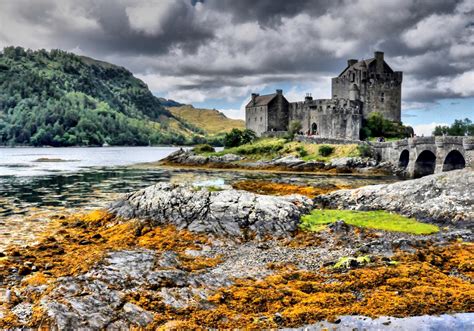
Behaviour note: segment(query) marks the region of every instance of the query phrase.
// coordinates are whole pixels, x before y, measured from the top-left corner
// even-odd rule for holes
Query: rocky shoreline
[[[337,329],[350,323],[372,327],[387,327],[387,318],[359,320],[343,316],[355,314],[375,318],[382,316],[402,317],[441,314],[450,314],[441,320],[426,320],[434,325],[464,325],[473,321],[472,301],[474,294],[472,261],[474,257],[472,241],[473,175],[468,169],[397,183],[337,191],[311,199],[300,195],[270,196],[231,189],[219,190],[172,184],[158,184],[123,196],[106,210],[54,220],[51,229],[35,245],[28,247],[10,247],[0,258],[0,288],[4,289],[4,301],[0,308],[0,328],[45,327],[60,329],[96,329],[125,330],[133,327],[175,329],[229,328],[280,328],[317,327],[323,324]],[[444,225],[437,234],[424,235],[383,231],[352,226],[340,220],[317,232],[302,231],[299,227],[300,217],[319,204],[333,208],[384,209],[418,217],[425,221]],[[406,329],[410,328],[418,318],[389,322]],[[453,313],[465,313],[455,321]]]
[[[340,174],[349,173],[388,175],[395,174],[399,171],[393,167],[390,163],[386,162],[381,163],[374,159],[366,157],[346,157],[336,158],[328,162],[314,161],[315,160],[306,161],[295,156],[284,156],[275,158],[270,160],[250,161],[241,156],[234,154],[226,154],[222,156],[207,156],[195,153],[191,150],[187,150],[181,149],[171,154],[167,157],[159,162],[160,165],[169,166],[179,166],[224,169],[266,170],[296,172],[307,172],[330,173]]]

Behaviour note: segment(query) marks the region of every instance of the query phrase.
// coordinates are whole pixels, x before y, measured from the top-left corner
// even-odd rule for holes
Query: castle
[[[338,77],[332,78],[332,99],[314,99],[308,94],[303,101],[289,103],[283,95],[282,90],[276,90],[276,93],[266,95],[252,94],[250,102],[246,106],[246,128],[254,131],[258,136],[275,134],[287,131],[290,121],[299,121],[305,134],[314,135],[323,138],[333,138],[358,140],[363,121],[371,112],[379,112],[387,119],[400,122],[401,118],[401,95],[402,71],[393,71],[385,61],[383,52],[375,52],[373,58],[365,60],[349,59],[346,67]]]

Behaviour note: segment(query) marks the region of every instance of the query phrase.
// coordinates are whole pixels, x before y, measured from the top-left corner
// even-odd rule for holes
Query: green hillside
[[[148,89],[145,83],[135,77],[125,68],[58,50],[48,52],[44,50],[32,51],[17,47],[6,47],[0,55],[0,145],[31,145],[42,146],[101,145],[105,143],[115,145],[181,144],[194,142],[203,131],[170,113]]]
[[[220,111],[213,109],[203,109],[195,108],[191,105],[184,105],[176,107],[168,107],[172,114],[183,119],[189,123],[204,130],[206,134],[213,135],[225,133],[230,131],[234,128],[243,129],[245,128],[245,123],[243,120],[231,119],[227,117]]]

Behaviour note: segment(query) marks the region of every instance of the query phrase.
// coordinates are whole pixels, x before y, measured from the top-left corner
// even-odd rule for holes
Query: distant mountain
[[[101,145],[105,143],[114,145],[182,144],[202,140],[203,130],[174,115],[162,105],[159,99],[150,92],[145,83],[135,77],[127,69],[104,62],[58,50],[47,51],[43,50],[36,51],[26,50],[20,47],[6,47],[0,55],[0,145],[40,145],[61,146],[84,145]],[[168,99],[165,105],[181,105]]]
[[[234,128],[243,129],[245,128],[245,123],[243,120],[231,119],[227,117],[221,112],[215,109],[203,109],[195,108],[191,105],[183,105],[185,106],[173,107],[168,107],[168,110],[174,115],[203,130],[207,135],[215,135],[222,134],[231,130]]]

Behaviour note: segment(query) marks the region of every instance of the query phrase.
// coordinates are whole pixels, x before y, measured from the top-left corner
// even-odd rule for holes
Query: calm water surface
[[[164,169],[149,165],[137,164],[160,160],[179,148],[177,147],[110,147],[106,148],[0,148],[0,251],[9,243],[23,244],[32,240],[37,233],[43,230],[52,215],[83,211],[103,207],[123,193],[135,190],[160,182],[169,182],[192,183],[196,185],[227,185],[239,180],[252,179],[262,179],[309,185],[346,184],[358,186],[393,181],[393,178],[382,178],[351,176],[332,176],[243,172]]]

